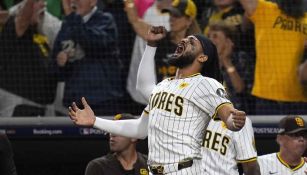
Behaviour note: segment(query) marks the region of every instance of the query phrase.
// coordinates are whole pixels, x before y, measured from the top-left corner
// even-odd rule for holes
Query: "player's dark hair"
[[[208,77],[212,78],[222,83],[223,80],[221,72],[219,66],[219,62],[217,50],[216,46],[207,38],[203,35],[198,34],[194,35],[201,43],[204,55],[208,55],[208,59],[203,65],[201,72],[202,75]]]
[[[287,15],[294,18],[298,19],[304,17],[305,13],[304,9],[303,0],[277,0],[277,3],[279,7],[282,11],[283,12]]]

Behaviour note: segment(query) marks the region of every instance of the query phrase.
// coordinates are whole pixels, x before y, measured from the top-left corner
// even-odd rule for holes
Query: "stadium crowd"
[[[218,50],[220,66],[229,96],[237,108],[244,110],[250,115],[263,115],[306,114],[306,64],[304,55],[306,32],[306,18],[303,6],[296,2],[285,1],[268,3],[259,2],[259,8],[254,7],[247,2],[234,0],[196,1],[197,9],[191,9],[186,19],[163,13],[163,9],[172,4],[172,0],[147,0],[143,2],[130,0],[124,1],[85,1],[61,0],[54,1],[49,0],[33,1],[9,0],[0,2],[1,42],[1,76],[0,93],[5,102],[0,105],[0,117],[21,116],[65,116],[65,109],[72,101],[76,101],[83,96],[87,97],[90,103],[96,111],[97,115],[112,115],[119,112],[129,112],[136,115],[140,113],[146,104],[146,99],[135,89],[137,72],[140,60],[146,44],[146,33],[151,25],[164,25],[169,32],[168,37],[160,43],[161,47],[156,57],[157,82],[175,74],[175,67],[167,65],[166,61],[174,50],[180,39],[191,34],[202,33],[210,38],[216,45]],[[264,13],[265,8],[272,8],[274,12]],[[273,24],[264,24],[260,22],[274,20]],[[281,15],[285,15],[292,18],[287,19]],[[277,15],[275,19],[271,19],[273,15]],[[81,84],[81,80],[88,83]]]

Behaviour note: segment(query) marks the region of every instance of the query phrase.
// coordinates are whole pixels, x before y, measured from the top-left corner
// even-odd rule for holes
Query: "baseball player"
[[[234,175],[239,174],[238,170],[237,163],[241,163],[245,175],[259,175],[260,173],[259,166],[257,162],[257,153],[255,147],[255,142],[253,129],[252,125],[251,120],[247,118],[244,127],[238,132],[233,132],[227,129],[225,123],[221,121],[215,121],[211,120],[209,124],[203,140],[202,159],[202,163],[204,170],[204,174],[215,175]],[[154,57],[143,57],[138,71],[137,88],[140,92],[146,99],[150,99],[151,92],[154,87],[156,83],[156,75],[154,65]],[[220,164],[224,166],[216,166]]]
[[[148,163],[151,173],[160,175],[164,174],[177,175],[199,175],[204,173],[201,164],[201,145],[205,130],[211,118],[219,118],[224,121],[228,129],[235,131],[239,130],[244,126],[246,117],[245,113],[234,108],[226,97],[224,87],[213,78],[204,77],[199,73],[203,66],[216,66],[216,70],[219,69],[215,62],[217,54],[216,48],[210,40],[201,35],[195,35],[184,38],[179,44],[172,58],[168,63],[178,67],[176,75],[174,78],[165,79],[154,87],[152,91],[148,106],[147,106],[139,119],[122,121],[114,121],[103,119],[96,117],[84,98],[81,99],[85,109],[79,109],[74,102],[69,109],[69,114],[73,122],[78,125],[87,126],[93,126],[108,132],[129,137],[143,138],[148,135],[148,144],[149,148]],[[144,57],[153,57],[156,49],[156,42],[165,37],[166,31],[164,27],[152,27],[149,32],[148,37],[148,43]]]
[[[307,165],[302,156],[307,147],[307,128],[304,119],[299,116],[294,116],[290,115],[285,117],[280,121],[279,126],[279,132],[276,140],[280,147],[279,152],[260,156],[258,158],[258,162],[260,166],[261,174],[264,175],[294,175],[292,174],[300,175],[304,175],[307,168]]]
[[[246,118],[246,122],[244,126],[240,131],[236,132],[231,131],[227,129],[225,123],[221,121],[210,121],[204,137],[202,152],[203,158],[202,160],[203,164],[202,164],[206,175],[239,175],[237,164],[239,163],[242,164],[244,175],[260,175],[260,170],[259,166],[257,162],[257,151],[256,153],[254,134],[251,120],[248,118]],[[221,165],[223,166],[216,166]]]

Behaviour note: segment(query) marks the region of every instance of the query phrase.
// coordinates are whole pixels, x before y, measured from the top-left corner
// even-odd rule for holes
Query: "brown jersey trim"
[[[237,160],[238,163],[245,163],[252,162],[257,160],[257,157],[252,157],[254,158],[251,158],[243,160]]]
[[[297,167],[291,168],[291,166],[283,160],[280,156],[280,152],[279,152],[275,155],[277,155],[277,158],[280,162],[281,163],[289,169],[293,171],[295,171],[299,169],[304,165],[305,162],[302,157],[301,159],[301,163],[296,166]]]

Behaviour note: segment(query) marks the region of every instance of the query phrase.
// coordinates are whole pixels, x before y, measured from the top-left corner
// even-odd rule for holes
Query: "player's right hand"
[[[240,111],[235,109],[232,111],[231,112],[232,118],[233,122],[232,120],[233,123],[232,123],[235,130],[237,131],[243,128],[245,124],[246,118],[246,113],[244,111]]]
[[[69,106],[68,111],[69,109],[69,113],[68,113],[71,119],[74,123],[74,124],[82,126],[93,126],[95,122],[96,118],[94,113],[90,106],[88,104],[84,97],[81,98],[84,109],[79,109],[79,108],[74,101],[72,104],[72,106]]]
[[[166,36],[167,32],[166,28],[163,26],[151,26],[151,28],[150,28],[148,33],[147,38],[146,38],[149,45],[153,45],[155,46],[158,41],[162,39]]]

